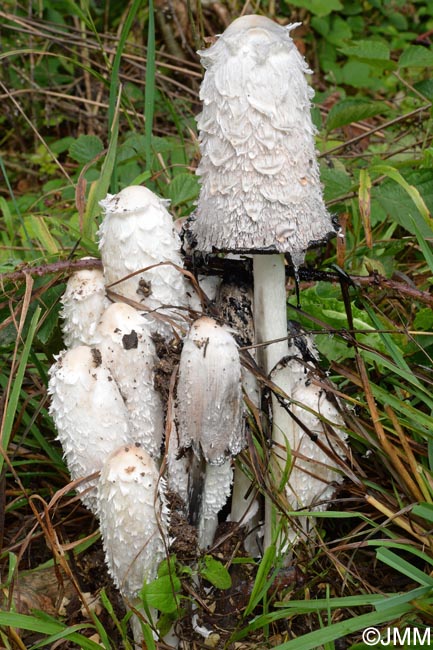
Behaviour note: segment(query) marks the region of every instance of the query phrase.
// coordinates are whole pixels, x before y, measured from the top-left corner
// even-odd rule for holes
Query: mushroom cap
[[[98,322],[105,308],[110,304],[106,296],[103,272],[98,269],[83,269],[73,273],[68,280],[65,291],[61,298],[62,307],[61,316],[63,320],[62,329],[66,347],[70,348],[80,345],[91,345],[94,341],[94,333]]]
[[[150,582],[156,578],[158,565],[165,556],[164,538],[168,539],[168,511],[164,494],[164,483],[159,477],[159,473],[154,460],[138,444],[126,445],[115,451],[105,460],[98,484],[98,513],[106,560],[110,574],[123,596],[131,600],[137,597],[144,582]]]
[[[200,52],[206,71],[200,93],[204,108],[197,119],[202,157],[197,172],[201,179],[201,190],[195,220],[190,226],[202,251],[289,252],[295,265],[302,263],[307,248],[336,233],[323,201],[314,141],[315,128],[311,120],[310,107],[313,91],[306,82],[305,73],[311,72],[288,33],[297,25],[283,27],[264,17],[247,16],[235,20],[210,48]]]
[[[233,481],[233,468],[230,460],[218,466],[212,465],[207,465],[205,475],[199,519],[199,544],[200,548],[206,548],[212,544],[218,523],[218,514],[222,509],[226,503],[230,495]]]
[[[162,206],[166,207],[170,204],[169,200],[160,199],[150,190],[144,186],[134,185],[125,188],[115,195],[108,194],[106,198],[100,201],[101,206],[105,212],[122,216],[140,213],[144,206],[151,206],[158,209]],[[168,224],[172,220],[168,213],[163,213]]]
[[[171,264],[183,268],[183,263],[180,253],[180,239],[174,228],[173,219],[166,209],[167,201],[162,200],[146,188],[139,186],[130,186],[116,195],[109,195],[100,203],[106,212],[98,232],[101,255],[104,268],[105,284],[110,285],[119,282],[112,287],[113,291],[127,298],[142,303],[147,307],[169,316],[176,313],[169,309],[161,309],[162,305],[169,305],[185,307],[187,303],[186,289],[183,274]],[[124,277],[143,269],[143,271],[124,281]],[[156,330],[159,330],[157,322],[153,318],[149,317]],[[162,262],[173,263],[158,266]],[[146,270],[150,265],[155,268]]]
[[[198,457],[203,456],[207,463],[219,465],[223,464],[229,454],[235,455],[240,452],[244,444],[243,404],[241,382],[241,367],[238,348],[232,334],[209,317],[202,317],[193,323],[187,337],[185,338],[180,360],[177,393],[176,415],[178,427],[179,446],[180,450],[192,447]]]
[[[120,390],[129,413],[132,439],[142,444],[145,450],[155,458],[159,457],[164,425],[163,409],[160,396],[154,387],[154,368],[157,361],[155,346],[152,340],[148,323],[139,311],[124,303],[112,303],[104,313],[95,334],[103,363],[108,367]]]
[[[118,387],[108,369],[102,362],[99,350],[85,346],[79,346],[59,354],[55,364],[51,367],[48,392],[51,396],[50,414],[53,418],[72,480],[83,478],[101,470],[104,459],[115,449],[130,440],[129,416]],[[77,488],[83,502],[89,509],[95,512],[96,506],[96,493],[94,489],[82,494],[90,486],[94,487],[96,482],[92,480]]]

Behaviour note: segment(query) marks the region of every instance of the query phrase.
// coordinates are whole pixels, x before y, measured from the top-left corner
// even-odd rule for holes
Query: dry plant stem
[[[259,363],[267,376],[281,359],[289,354],[287,339],[287,322],[284,255],[253,255],[254,283],[254,315],[256,338],[256,343],[260,343],[277,340],[278,342],[270,344],[259,349]],[[290,443],[293,424],[289,414],[279,403],[277,399],[273,394],[272,399],[273,425],[272,430],[272,438],[275,448],[286,449]],[[272,542],[272,532],[273,510],[272,501],[266,496],[265,501],[265,534],[264,545],[266,549]],[[282,371],[273,380],[281,390],[290,396],[292,387],[289,374]],[[271,457],[271,473],[278,482],[278,475],[284,470],[285,459],[275,453]]]
[[[101,260],[60,260],[56,262],[37,266],[27,266],[18,270],[0,274],[0,288],[4,287],[4,282],[16,282],[25,280],[26,276],[41,277],[59,272],[69,273],[86,268],[102,268]],[[354,284],[361,287],[370,287],[394,292],[403,296],[433,307],[433,295],[427,291],[419,289],[406,283],[386,278],[375,272],[367,276],[348,275]],[[222,264],[220,258],[211,258],[208,265],[208,273],[216,274],[223,273],[224,266],[231,265],[235,273],[238,264],[233,260],[223,260]],[[338,274],[329,272],[315,271],[308,268],[308,281],[324,281],[335,283],[340,281]],[[307,271],[301,267],[298,272],[301,281],[305,280]],[[190,260],[186,259],[184,264],[190,270],[193,266]],[[206,274],[206,268],[196,267],[196,272]],[[285,274],[294,275],[288,267]],[[191,276],[184,272],[187,277],[191,279]]]

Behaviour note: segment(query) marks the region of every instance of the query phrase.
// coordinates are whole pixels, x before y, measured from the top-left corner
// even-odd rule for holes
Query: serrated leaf
[[[152,607],[164,613],[170,613],[177,610],[179,603],[179,594],[181,587],[180,579],[173,575],[163,575],[150,583],[144,585],[141,593],[143,600],[148,607]]]
[[[390,49],[386,44],[380,41],[368,40],[361,40],[339,48],[342,53],[348,56],[353,56],[362,59],[386,61],[390,59]]]
[[[429,49],[422,46],[410,45],[404,49],[399,59],[398,64],[400,68],[419,67],[428,67],[433,66],[433,52]]]
[[[347,173],[340,170],[323,167],[320,172],[321,181],[324,185],[324,198],[326,202],[337,198],[343,196],[348,193],[354,184],[352,178]]]
[[[433,237],[433,231],[419,212],[416,207],[411,198],[404,188],[393,180],[388,179],[372,190],[372,197],[379,202],[381,206],[393,221],[404,227],[409,233],[416,234],[413,228],[412,218],[414,219],[420,232],[424,238],[429,238]],[[433,211],[433,178],[430,170],[420,170],[405,175],[405,180],[411,185],[416,187],[428,209]]]
[[[214,586],[219,589],[229,589],[232,583],[231,578],[229,573],[222,563],[209,555],[206,555],[200,567],[200,573],[204,579],[211,583]]]
[[[390,165],[379,164],[374,166],[370,169],[371,173],[376,173],[383,174],[400,185],[409,196],[415,206],[422,217],[425,223],[433,233],[433,220],[429,210],[420,192],[417,187],[406,180],[398,170]]]
[[[104,147],[100,137],[93,135],[80,135],[69,147],[69,156],[80,163],[85,164],[93,160],[103,151]]]
[[[167,192],[167,198],[171,199],[172,205],[177,206],[194,201],[198,196],[200,188],[197,177],[191,174],[183,173],[177,175],[172,181],[168,187]]]
[[[350,124],[379,114],[383,114],[387,110],[385,104],[381,102],[372,102],[360,99],[346,99],[334,105],[329,112],[326,124],[327,131],[331,131],[344,125]]]

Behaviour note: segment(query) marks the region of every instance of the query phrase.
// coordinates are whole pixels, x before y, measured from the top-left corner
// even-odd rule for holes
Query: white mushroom
[[[172,331],[171,320],[183,323],[185,315],[181,308],[187,307],[186,286],[182,272],[173,266],[183,267],[183,262],[180,253],[180,239],[174,228],[172,219],[165,206],[169,203],[161,199],[145,187],[139,186],[132,186],[126,188],[116,195],[109,195],[100,203],[106,213],[98,233],[106,285],[111,287],[113,291],[127,298],[141,303],[151,311],[148,317],[154,329],[160,333],[167,334]],[[156,317],[166,316],[167,323]],[[126,277],[137,271],[141,272],[129,278]],[[169,263],[158,266],[154,266],[164,262]]]
[[[129,414],[132,440],[139,442],[155,458],[159,458],[164,425],[163,409],[160,396],[154,387],[154,369],[157,359],[155,347],[150,335],[149,325],[140,312],[125,303],[113,303],[104,313],[95,335],[103,362],[110,370],[125,401]]]
[[[323,201],[314,141],[315,130],[310,115],[312,92],[305,79],[308,67],[288,33],[298,25],[285,28],[262,16],[245,16],[233,22],[213,46],[200,53],[206,72],[201,89],[203,109],[198,119],[202,157],[197,172],[202,179],[196,221],[191,224],[198,250],[244,252],[253,253],[254,279],[254,312],[256,341],[260,343],[278,341],[264,348],[260,363],[267,375],[288,354],[286,302],[284,253],[289,253],[295,268],[302,264],[307,247],[324,241],[336,232]],[[273,397],[273,440],[281,447],[290,446],[290,419]],[[292,389],[290,376],[282,371],[273,381],[290,396]],[[271,506],[268,498],[265,546],[269,545],[271,538]],[[281,467],[280,472],[286,463],[282,458]]]
[[[299,24],[283,27],[265,17],[251,15],[236,19],[209,49],[200,52],[202,63],[206,70],[200,93],[204,108],[197,119],[202,157],[197,172],[201,178],[201,190],[197,210],[197,219],[191,226],[200,251],[289,252],[295,265],[302,264],[306,249],[314,243],[319,242],[335,231],[323,201],[314,138],[315,131],[310,114],[311,99],[314,93],[304,78],[310,71],[289,34]]]
[[[290,509],[325,510],[335,490],[335,486],[344,478],[337,459],[345,457],[345,441],[344,422],[335,399],[333,401],[323,388],[315,384],[314,369],[319,355],[311,337],[303,334],[296,323],[290,322],[290,331],[294,334],[287,368],[293,379],[292,405],[291,409],[296,419],[292,421],[291,448],[293,457],[288,481],[285,490]],[[300,517],[302,528],[307,532],[311,523],[307,517]]]
[[[240,452],[244,444],[240,358],[237,346],[231,334],[211,318],[203,317],[193,323],[182,350],[178,376],[176,413],[179,456],[191,447],[188,483],[188,499],[190,522],[198,525],[201,539],[207,541],[212,534],[208,531],[216,525],[218,511],[223,506],[230,491],[232,472],[230,457]],[[217,468],[206,471],[211,466],[220,466],[220,473]]]
[[[83,269],[73,273],[68,280],[65,291],[61,298],[62,307],[61,316],[63,320],[62,329],[66,347],[71,348],[80,345],[91,345],[94,341],[94,333],[98,322],[103,312],[110,303],[106,295],[103,272],[98,269]]]
[[[110,574],[123,596],[131,601],[137,598],[144,583],[150,582],[156,578],[158,565],[166,555],[164,539],[168,541],[168,511],[164,494],[164,484],[154,460],[150,456],[139,444],[125,445],[113,452],[105,461],[98,484],[98,513],[106,560]]]
[[[166,555],[166,543],[168,543],[168,512],[164,492],[164,481],[160,479],[157,466],[148,453],[137,444],[124,446],[112,453],[105,461],[98,484],[98,512],[106,562],[114,582],[129,605],[141,610],[139,595],[144,583],[151,583],[157,576],[157,567]],[[137,647],[141,647],[141,634],[139,622],[133,616],[133,629]]]
[[[130,440],[130,434],[128,412],[116,383],[107,367],[102,364],[101,355],[98,349],[85,346],[79,346],[59,355],[55,364],[51,367],[48,391],[51,396],[50,414],[53,418],[72,480],[84,478],[101,470],[105,458],[114,450]],[[96,503],[95,479],[77,487],[82,502],[95,513]]]

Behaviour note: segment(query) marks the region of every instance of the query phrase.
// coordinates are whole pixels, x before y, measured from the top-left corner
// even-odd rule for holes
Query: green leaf
[[[373,166],[369,170],[371,174],[383,174],[399,185],[410,198],[409,205],[409,210],[405,209],[403,222],[401,223],[409,232],[413,232],[410,216],[417,221],[416,223],[422,235],[425,236],[426,230],[425,226],[427,226],[430,238],[433,233],[433,220],[428,206],[416,184],[408,180],[395,168],[389,165],[381,164]],[[422,221],[416,218],[417,211],[422,217]],[[432,181],[431,173],[429,173],[428,180]],[[391,218],[395,218],[391,211],[390,213]],[[423,228],[421,225],[423,222]]]
[[[221,562],[209,555],[206,555],[200,565],[200,573],[203,578],[219,589],[229,589],[232,583],[230,575],[228,571]]]
[[[400,68],[421,67],[421,68],[433,66],[433,52],[429,49],[418,45],[409,45],[404,50],[400,57],[398,64]]]
[[[412,86],[420,93],[430,101],[433,101],[433,79],[426,79],[416,83]]]
[[[8,448],[17,408],[28,357],[30,352],[33,339],[34,338],[41,311],[40,307],[37,307],[32,317],[16,374],[10,393],[9,399],[6,405],[6,411],[1,443],[4,450]],[[0,475],[2,471],[4,462],[4,456],[0,454]]]
[[[418,503],[413,506],[412,511],[413,514],[433,523],[433,504],[429,503]]]
[[[315,650],[324,646],[324,644],[346,636],[355,632],[371,626],[377,626],[383,623],[389,622],[412,610],[412,605],[408,604],[401,605],[385,612],[374,612],[352,617],[306,634],[302,636],[274,647],[274,650]]]
[[[405,560],[389,549],[385,548],[379,548],[376,553],[378,561],[379,560],[408,577],[415,582],[418,582],[421,586],[433,587],[433,578],[428,574],[420,570],[409,562]]]
[[[78,646],[84,650],[101,650],[101,646],[83,635],[77,633],[76,630],[81,629],[94,629],[93,625],[84,624],[75,626],[69,628],[62,624],[55,621],[48,616],[40,619],[33,616],[15,613],[8,611],[4,612],[0,611],[0,626],[5,626],[24,629],[48,635],[56,635],[57,638],[68,638],[71,642],[75,642]],[[41,647],[47,643],[51,643],[51,641],[41,642],[31,647]]]
[[[291,0],[288,4],[293,7],[293,6],[306,8],[313,14],[320,16],[326,16],[332,12],[337,11],[343,9],[343,4],[338,0]]]
[[[171,199],[173,207],[194,201],[198,196],[200,188],[197,177],[191,174],[183,173],[177,175],[170,184],[167,189],[167,198]]]
[[[58,323],[59,317],[60,305],[58,301],[65,288],[65,284],[61,284],[49,288],[44,292],[43,303],[46,309],[42,322],[37,334],[37,338],[44,346],[48,343]]]
[[[92,184],[89,193],[83,227],[83,237],[92,239],[95,224],[94,219],[100,212],[99,201],[105,198],[109,188],[115,162],[118,137],[119,117],[119,110],[121,95],[121,89],[118,98],[118,102],[111,129],[109,147],[103,163],[99,179]]]
[[[163,575],[150,583],[144,585],[141,593],[144,602],[148,607],[152,607],[164,613],[170,613],[176,611],[179,605],[179,594],[181,587],[181,583],[179,579],[176,575]]]
[[[349,192],[355,183],[347,173],[337,169],[333,169],[326,167],[322,167],[320,173],[321,180],[324,185],[324,199],[327,201],[343,196]]]
[[[342,53],[348,56],[353,56],[362,59],[386,61],[390,59],[390,50],[388,46],[381,41],[367,40],[361,40],[338,48]]]
[[[273,566],[276,554],[276,547],[273,542],[265,551],[262,559],[259,565],[254,585],[250,597],[249,601],[244,613],[245,617],[252,613],[258,603],[266,594],[273,580],[274,576],[269,577],[269,575]]]
[[[376,102],[353,98],[340,101],[333,106],[329,112],[326,124],[327,131],[331,131],[344,125],[348,124],[371,117],[375,115],[382,114],[387,110],[384,102]]]
[[[99,137],[94,135],[81,135],[69,146],[69,155],[78,162],[84,164],[88,163],[95,159],[104,149],[103,143]]]
[[[416,330],[426,331],[433,330],[433,311],[430,307],[426,307],[418,310],[415,317],[413,324],[413,328]]]

